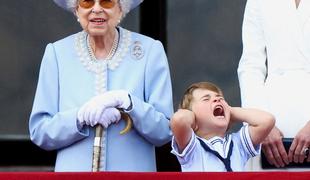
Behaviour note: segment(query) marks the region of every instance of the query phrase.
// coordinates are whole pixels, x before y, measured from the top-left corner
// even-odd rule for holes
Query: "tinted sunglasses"
[[[95,5],[96,1],[99,1],[99,3],[102,8],[109,9],[114,7],[116,3],[116,0],[79,0],[78,3],[80,7],[87,9],[91,8]]]

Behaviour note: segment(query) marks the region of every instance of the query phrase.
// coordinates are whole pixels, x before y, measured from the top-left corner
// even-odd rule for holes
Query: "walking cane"
[[[92,172],[98,172],[100,169],[100,165],[101,147],[101,138],[103,133],[105,129],[100,125],[96,125],[95,128],[95,133],[93,149],[93,155],[92,168]],[[126,122],[126,126],[120,133],[121,135],[125,134],[131,129],[132,125],[132,120],[129,114],[125,113],[123,110],[119,109],[121,114],[121,118],[125,120]]]

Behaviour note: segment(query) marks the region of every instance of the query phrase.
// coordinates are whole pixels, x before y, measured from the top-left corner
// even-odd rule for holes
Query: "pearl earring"
[[[77,22],[80,22],[79,18],[77,18]]]

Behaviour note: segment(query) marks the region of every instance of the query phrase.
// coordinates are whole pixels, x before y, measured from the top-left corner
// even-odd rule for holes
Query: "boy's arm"
[[[178,146],[179,151],[182,152],[188,144],[191,138],[192,132],[192,128],[193,130],[196,125],[195,124],[195,116],[193,112],[189,110],[185,109],[179,109],[172,117],[170,123],[171,128],[176,142]]]
[[[231,110],[231,117],[232,121],[246,122],[249,126],[249,132],[253,145],[259,145],[267,136],[270,132],[274,126],[275,122],[275,119],[273,115],[267,112],[261,110],[255,109],[251,109],[236,107],[232,107]]]

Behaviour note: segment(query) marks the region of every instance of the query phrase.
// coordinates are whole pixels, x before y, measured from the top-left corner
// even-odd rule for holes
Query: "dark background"
[[[238,81],[236,70],[242,50],[241,35],[241,28],[244,9],[246,0],[145,0],[140,7],[130,12],[121,24],[124,28],[150,36],[161,41],[165,46],[170,66],[174,97],[174,104],[176,109],[182,93],[190,84],[200,81],[210,81],[220,86],[224,92],[227,101],[233,106],[240,106],[240,99]],[[55,152],[49,152],[41,150],[30,142],[28,132],[28,119],[31,111],[38,75],[40,63],[47,43],[56,41],[81,30],[74,16],[55,5],[52,0],[0,0],[0,122],[0,171],[52,171],[55,158]],[[180,171],[179,166],[175,158],[170,152],[170,143],[157,149],[157,161],[158,171]]]

